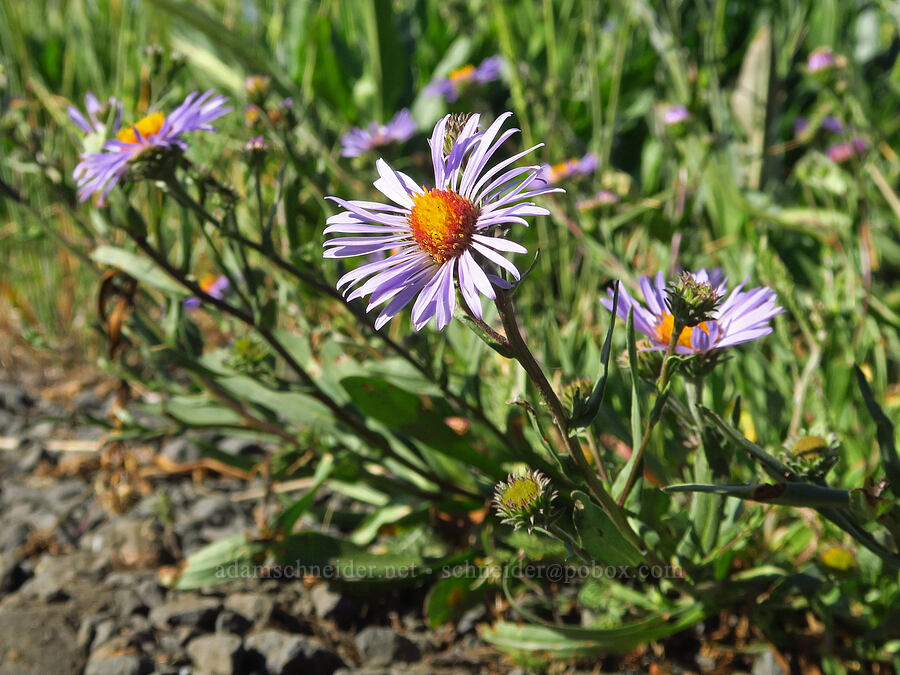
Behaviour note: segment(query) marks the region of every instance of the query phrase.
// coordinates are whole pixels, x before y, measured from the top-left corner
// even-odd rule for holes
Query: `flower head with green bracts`
[[[530,469],[514,474],[510,474],[506,481],[498,483],[495,489],[493,501],[494,506],[503,523],[511,525],[516,529],[523,527],[531,532],[541,519],[544,523],[551,518],[552,502],[558,493],[550,488],[550,480],[539,471]]]
[[[691,298],[700,302],[701,308],[709,310],[709,318],[692,326],[686,326],[678,337],[675,352],[679,354],[705,354],[760,338],[773,332],[771,320],[786,310],[776,305],[777,296],[774,290],[764,286],[743,292],[744,281],[727,294],[726,279],[718,268],[709,271],[702,269],[689,275],[688,290],[683,281],[680,285]],[[637,301],[622,287],[616,314],[624,319],[628,317],[629,308],[633,308],[635,329],[648,337],[653,349],[664,350],[668,347],[676,322],[670,302],[670,291],[661,272],[653,280],[648,276],[641,276],[640,284],[646,306]],[[612,310],[612,290],[608,290],[610,299],[601,299],[603,305]]]
[[[76,166],[73,176],[77,180],[79,201],[86,201],[93,193],[100,193],[99,204],[103,205],[106,195],[128,174],[132,162],[149,151],[186,150],[188,145],[180,138],[183,134],[192,131],[216,131],[210,123],[231,110],[226,104],[228,98],[213,95],[212,90],[200,95],[193,91],[169,116],[159,111],[153,112],[135,123],[123,126],[117,133],[115,138],[106,141],[101,152],[82,154],[80,163]]]
[[[433,319],[439,331],[448,325],[457,303],[457,287],[469,311],[480,320],[482,313],[481,295],[495,300],[495,287],[509,288],[509,284],[496,274],[501,267],[517,280],[522,276],[504,254],[528,252],[523,246],[505,238],[499,230],[515,224],[528,225],[525,217],[546,215],[550,212],[528,200],[534,197],[562,189],[544,187],[538,180],[540,166],[510,166],[541,145],[527,149],[487,168],[488,162],[517,129],[499,130],[512,113],[505,113],[484,131],[479,129],[480,115],[468,116],[447,150],[445,143],[449,126],[460,119],[447,115],[437,123],[429,141],[434,174],[433,188],[423,187],[406,174],[392,169],[382,158],[375,162],[379,177],[373,185],[394,204],[327,197],[345,209],[328,219],[324,234],[339,233],[343,236],[325,240],[324,258],[369,257],[370,261],[343,275],[336,284],[350,300],[369,295],[368,311],[383,305],[374,325],[379,329],[411,302],[413,327],[418,331]],[[387,258],[371,260],[383,252],[391,252]]]

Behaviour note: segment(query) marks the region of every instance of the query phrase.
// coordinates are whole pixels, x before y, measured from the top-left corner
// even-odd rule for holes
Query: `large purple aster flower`
[[[457,100],[462,89],[467,85],[473,83],[483,84],[499,79],[503,64],[501,56],[493,56],[483,60],[478,67],[471,64],[465,65],[453,71],[445,78],[434,80],[424,89],[424,93],[437,96],[443,96],[446,101],[451,103]]]
[[[772,332],[770,321],[785,310],[776,305],[776,292],[768,287],[761,287],[748,291],[742,291],[744,281],[724,299],[715,312],[715,318],[692,327],[685,327],[680,335],[675,349],[677,353],[686,354],[704,353],[754,340]],[[655,349],[666,349],[670,342],[674,325],[674,319],[666,303],[667,293],[666,282],[661,272],[653,280],[648,276],[641,276],[640,284],[646,307],[634,299],[621,287],[617,311],[619,318],[627,318],[629,309],[633,307],[634,328],[647,336]],[[718,295],[725,295],[727,280],[717,268],[709,271],[702,269],[691,275],[700,283],[709,283]],[[613,302],[609,299],[601,299],[602,303],[611,311]]]
[[[370,123],[367,128],[355,128],[341,137],[342,148],[341,155],[347,157],[355,157],[375,148],[395,142],[402,142],[407,140],[415,133],[416,125],[408,109],[402,109],[387,124],[381,125],[374,122]]]
[[[101,103],[91,91],[85,97],[85,107],[86,115],[73,105],[68,106],[67,113],[71,121],[86,134],[102,134],[106,132],[105,122],[101,122],[98,117],[112,108],[116,108],[116,114],[112,128],[113,133],[117,132],[121,123],[122,107],[122,102],[112,96],[105,103]]]
[[[336,285],[346,293],[357,284],[347,300],[369,295],[368,311],[385,304],[374,326],[379,329],[414,299],[411,319],[416,330],[423,328],[433,316],[439,330],[448,325],[456,305],[456,284],[469,310],[477,317],[482,317],[481,295],[495,299],[494,286],[503,287],[506,282],[491,273],[492,264],[505,269],[515,279],[521,278],[517,269],[502,253],[527,253],[523,246],[488,232],[497,226],[527,224],[524,217],[546,215],[549,211],[526,200],[559,189],[539,187],[530,191],[539,174],[539,166],[508,167],[541,145],[537,145],[485,169],[488,162],[504,142],[519,130],[511,129],[499,134],[500,128],[511,113],[504,113],[486,131],[479,131],[479,115],[471,115],[446,150],[449,115],[438,121],[429,140],[434,173],[434,188],[426,188],[380,159],[375,163],[380,177],[373,185],[395,205],[328,197],[346,209],[328,219],[325,233],[360,235],[326,240],[324,258],[367,256],[390,250],[390,256],[364,264],[341,277]]]
[[[188,95],[184,102],[168,116],[161,112],[153,112],[137,122],[118,131],[116,138],[105,142],[102,152],[82,154],[80,163],[76,166],[73,175],[77,182],[79,200],[84,201],[93,193],[100,192],[99,204],[103,204],[105,197],[128,171],[130,162],[150,148],[175,148],[186,151],[187,145],[180,136],[188,131],[212,131],[216,129],[209,123],[230,111],[225,105],[227,98],[213,95],[212,90],[200,95],[195,92]]]

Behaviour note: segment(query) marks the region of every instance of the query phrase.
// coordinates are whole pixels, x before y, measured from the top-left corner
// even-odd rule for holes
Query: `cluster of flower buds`
[[[539,471],[530,469],[514,474],[510,474],[506,480],[496,485],[493,502],[498,515],[504,524],[512,525],[515,529],[524,528],[530,533],[538,526],[545,525],[552,520],[552,503],[557,495],[557,491],[550,489],[550,480]]]
[[[449,155],[456,141],[459,137],[464,127],[471,117],[472,113],[458,113],[450,115],[445,128],[444,142],[443,149],[444,155]]]

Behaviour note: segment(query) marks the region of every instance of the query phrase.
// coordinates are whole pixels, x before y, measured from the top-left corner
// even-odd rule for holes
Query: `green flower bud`
[[[503,523],[511,525],[516,529],[523,527],[531,533],[538,522],[545,523],[551,519],[551,504],[557,493],[549,488],[549,479],[537,470],[526,470],[516,474],[510,474],[506,481],[497,484],[494,495],[494,506]]]
[[[666,303],[676,322],[685,327],[692,327],[714,318],[713,314],[723,298],[709,282],[701,282],[687,272],[683,272],[677,279],[668,285]]]
[[[472,114],[470,113],[457,113],[451,115],[445,128],[443,151],[446,156],[451,152],[452,148]]]

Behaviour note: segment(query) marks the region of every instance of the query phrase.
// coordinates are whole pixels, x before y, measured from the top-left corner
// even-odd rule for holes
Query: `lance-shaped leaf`
[[[850,495],[849,491],[807,483],[783,483],[772,484],[740,485],[721,485],[693,484],[673,485],[662,488],[667,492],[688,492],[716,494],[764,503],[808,507],[848,507],[850,502]]]
[[[890,483],[889,488],[895,496],[900,497],[900,461],[895,444],[894,435],[894,426],[875,400],[874,395],[864,375],[858,366],[854,364],[854,370],[863,399],[870,415],[875,422],[883,469],[887,478]]]
[[[571,431],[589,426],[596,416],[602,403],[606,387],[608,377],[612,335],[615,324],[619,293],[619,282],[616,281],[610,322],[601,353],[601,369],[596,380],[595,386],[590,397],[582,409],[572,411]]]

